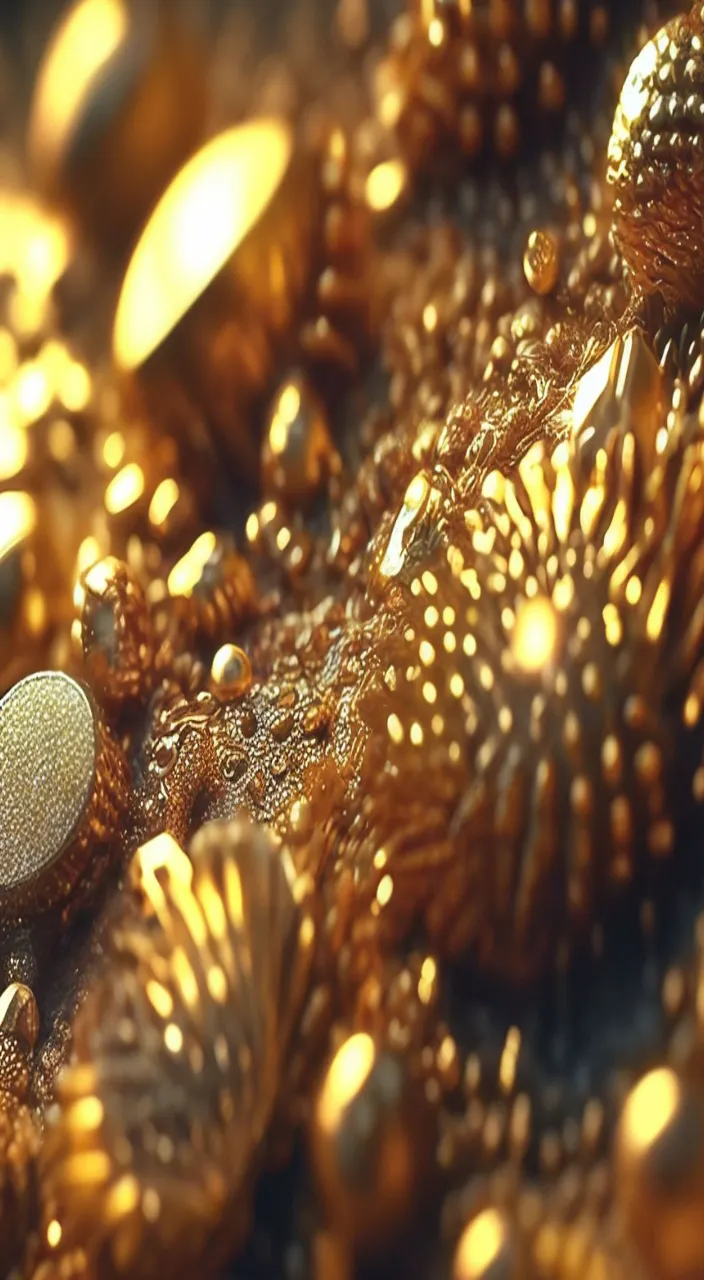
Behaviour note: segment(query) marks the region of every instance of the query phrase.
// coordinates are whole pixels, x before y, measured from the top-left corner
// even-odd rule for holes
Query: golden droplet
[[[553,292],[558,280],[560,265],[559,247],[554,235],[549,230],[539,229],[533,231],[529,236],[523,260],[524,271],[528,283],[535,293],[542,296]]]

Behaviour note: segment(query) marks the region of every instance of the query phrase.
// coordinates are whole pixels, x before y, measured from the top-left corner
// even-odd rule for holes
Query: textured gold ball
[[[540,229],[532,232],[529,237],[524,256],[523,262],[526,279],[532,290],[539,295],[547,295],[553,291],[558,280],[560,263],[558,245],[554,235],[549,231]]]
[[[704,218],[704,63],[702,6],[697,2],[687,16],[676,17],[645,45],[630,68],[617,108],[608,153],[608,180],[614,191],[614,235],[634,288],[646,294],[660,294],[670,308],[704,306],[704,257],[702,253]]]

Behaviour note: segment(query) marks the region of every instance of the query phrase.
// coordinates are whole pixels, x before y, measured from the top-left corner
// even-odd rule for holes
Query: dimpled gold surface
[[[34,674],[16,685],[0,703],[0,828],[0,890],[26,882],[50,866],[72,838],[91,794],[95,767],[96,745],[94,715],[88,696],[77,682],[58,672]],[[4,779],[12,776],[13,787],[4,786]]]

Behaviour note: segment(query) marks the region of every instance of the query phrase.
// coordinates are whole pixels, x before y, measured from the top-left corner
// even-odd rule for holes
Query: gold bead
[[[551,293],[557,284],[560,264],[559,251],[556,239],[550,231],[540,229],[532,232],[529,237],[523,261],[525,275],[528,283],[535,293],[542,296]]]
[[[0,912],[6,914],[20,910],[33,914],[70,899],[73,908],[89,893],[105,868],[110,853],[120,846],[121,820],[128,803],[129,767],[121,747],[106,727],[87,688],[60,672],[42,672],[27,677],[13,687],[0,704],[0,770],[5,781],[0,793]]]
[[[127,703],[146,702],[154,681],[155,638],[146,598],[141,586],[128,566],[113,557],[107,557],[94,565],[80,576],[74,594],[75,617],[72,632],[75,647],[84,664],[87,678],[98,697],[111,710],[118,711]]]
[[[241,697],[248,691],[252,683],[252,668],[248,655],[236,645],[228,643],[222,646],[215,655],[211,668],[211,682],[214,692],[223,699],[233,699]]]

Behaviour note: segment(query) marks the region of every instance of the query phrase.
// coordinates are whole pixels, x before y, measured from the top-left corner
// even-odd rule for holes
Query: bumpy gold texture
[[[704,9],[697,2],[688,15],[675,18],[645,45],[632,65],[621,94],[608,151],[608,178],[615,194],[614,223],[616,241],[635,288],[648,294],[659,293],[671,308],[700,307],[704,302],[704,287],[699,240],[704,202],[704,170],[702,158],[702,90],[704,86]]]
[[[341,70],[297,28],[282,55],[254,72],[242,32],[219,51],[212,126],[222,132],[168,193],[127,274],[114,338],[125,383],[94,361],[108,289],[103,262],[76,255],[53,223],[0,195],[0,263],[9,280],[0,300],[0,679],[10,698],[0,705],[0,850],[6,844],[1,960],[11,986],[1,999],[0,1108],[9,1138],[0,1152],[0,1213],[10,1214],[9,1259],[35,1280],[220,1273],[231,1263],[253,1280],[399,1275],[574,1280],[689,1280],[702,1272],[703,949],[702,899],[704,466],[699,125],[700,5],[677,18],[674,4],[422,0],[384,32],[360,0],[342,0],[328,16],[346,47]],[[614,93],[639,46],[614,122]]]
[[[125,703],[146,701],[154,680],[156,640],[144,592],[139,582],[128,566],[111,556],[91,566],[81,577],[74,593],[76,616],[72,630],[75,645],[85,666],[87,676],[98,697],[112,710],[120,710]]]

